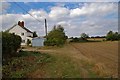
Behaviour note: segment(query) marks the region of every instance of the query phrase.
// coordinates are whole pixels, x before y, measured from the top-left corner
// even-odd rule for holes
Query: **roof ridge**
[[[20,25],[16,24],[15,23],[12,27],[5,31],[8,31],[12,29],[13,28],[18,25],[18,26],[22,28],[28,32],[32,33],[34,33],[25,27],[21,27]]]
[[[34,33],[25,27],[22,27],[23,29],[25,29],[27,32]],[[20,26],[21,27],[21,26]]]

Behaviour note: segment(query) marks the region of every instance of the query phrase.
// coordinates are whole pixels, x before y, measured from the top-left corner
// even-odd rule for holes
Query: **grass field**
[[[105,38],[89,38],[86,40],[93,41],[103,41],[107,39]]]
[[[13,71],[12,74],[13,77],[18,77],[37,78],[94,78],[107,77],[111,78],[112,77],[117,77],[118,75],[117,76],[118,70],[117,72],[118,66],[118,42],[116,41],[113,42],[103,42],[79,43],[73,43],[67,44],[63,47],[59,48],[55,47],[39,48],[34,48],[30,47],[23,49],[25,51],[23,56],[22,56],[18,58],[17,57],[18,63],[21,58],[24,58],[25,62],[24,60],[25,63],[22,62],[22,65],[26,64],[27,62],[27,66],[23,66],[21,67],[25,70],[18,69],[17,71]],[[28,51],[34,51],[41,52],[34,55],[30,55],[33,53],[28,54]],[[24,75],[22,74],[23,72],[24,74]],[[37,63],[40,62],[39,64]],[[42,56],[41,54],[42,52]],[[26,54],[28,55],[25,55]],[[39,54],[41,55],[38,55]],[[43,55],[44,54],[46,55]],[[29,66],[30,65],[32,66]]]

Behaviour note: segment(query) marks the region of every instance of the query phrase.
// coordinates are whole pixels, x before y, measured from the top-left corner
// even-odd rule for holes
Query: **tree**
[[[88,36],[89,38],[88,34],[84,33],[83,34],[82,32],[81,37],[83,40],[87,40]]]
[[[33,33],[33,37],[38,37],[37,33],[34,31]]]
[[[114,35],[113,31],[109,31],[107,34],[106,39],[109,40],[113,41],[115,39],[115,35]]]
[[[119,40],[119,36],[118,32],[115,32],[114,34],[114,38],[115,40]]]
[[[57,27],[57,31],[58,30],[62,32],[64,32],[64,28],[60,25],[58,25]]]
[[[52,31],[49,32],[47,36],[47,40],[45,41],[45,45],[50,46],[54,46],[55,45],[59,46],[64,44],[67,38],[66,34],[65,36],[64,28],[60,25],[59,25],[55,28],[54,26],[52,30]]]
[[[106,40],[114,41],[115,40],[120,40],[120,34],[117,32],[110,31],[107,33]]]

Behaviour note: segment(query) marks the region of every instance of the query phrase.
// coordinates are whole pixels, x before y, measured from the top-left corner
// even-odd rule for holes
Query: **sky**
[[[111,30],[114,31],[118,31],[118,3],[116,2],[3,2],[2,5],[2,9],[0,15],[0,21],[2,21],[2,29],[3,31],[8,29],[11,27],[19,21],[24,21],[25,23],[25,27],[31,30],[32,31],[36,31],[39,36],[44,36],[45,34],[44,21],[45,17],[47,20],[48,28],[48,32],[51,31],[54,25],[61,25],[64,27],[66,35],[70,37],[79,37],[81,33],[85,33],[90,35],[88,36],[102,36],[106,35],[107,32]],[[31,14],[32,16],[28,15]]]

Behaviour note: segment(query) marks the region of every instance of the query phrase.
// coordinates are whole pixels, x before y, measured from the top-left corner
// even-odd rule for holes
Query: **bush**
[[[115,34],[113,31],[109,31],[107,34],[106,39],[107,40],[109,41],[120,40],[120,34],[117,33],[119,32],[115,32]]]
[[[80,38],[74,37],[76,38],[71,38],[73,39],[69,42],[87,42],[89,40],[81,38]]]
[[[79,42],[80,40],[81,39],[76,37],[74,38],[69,42]]]
[[[21,42],[21,37],[14,34],[9,33],[5,32],[2,32],[2,50],[3,58],[10,57],[14,56],[17,51],[18,48],[20,48]]]
[[[58,27],[54,26],[53,30],[48,33],[47,40],[43,43],[47,46],[56,46],[54,45],[59,46],[60,46],[64,44],[65,44],[66,38],[67,40],[67,37],[64,32],[64,28],[60,25],[56,26]]]
[[[64,40],[57,39],[53,38],[55,39],[49,39],[44,42],[45,45],[48,46],[56,46],[54,45],[58,46],[63,45],[65,43]]]

